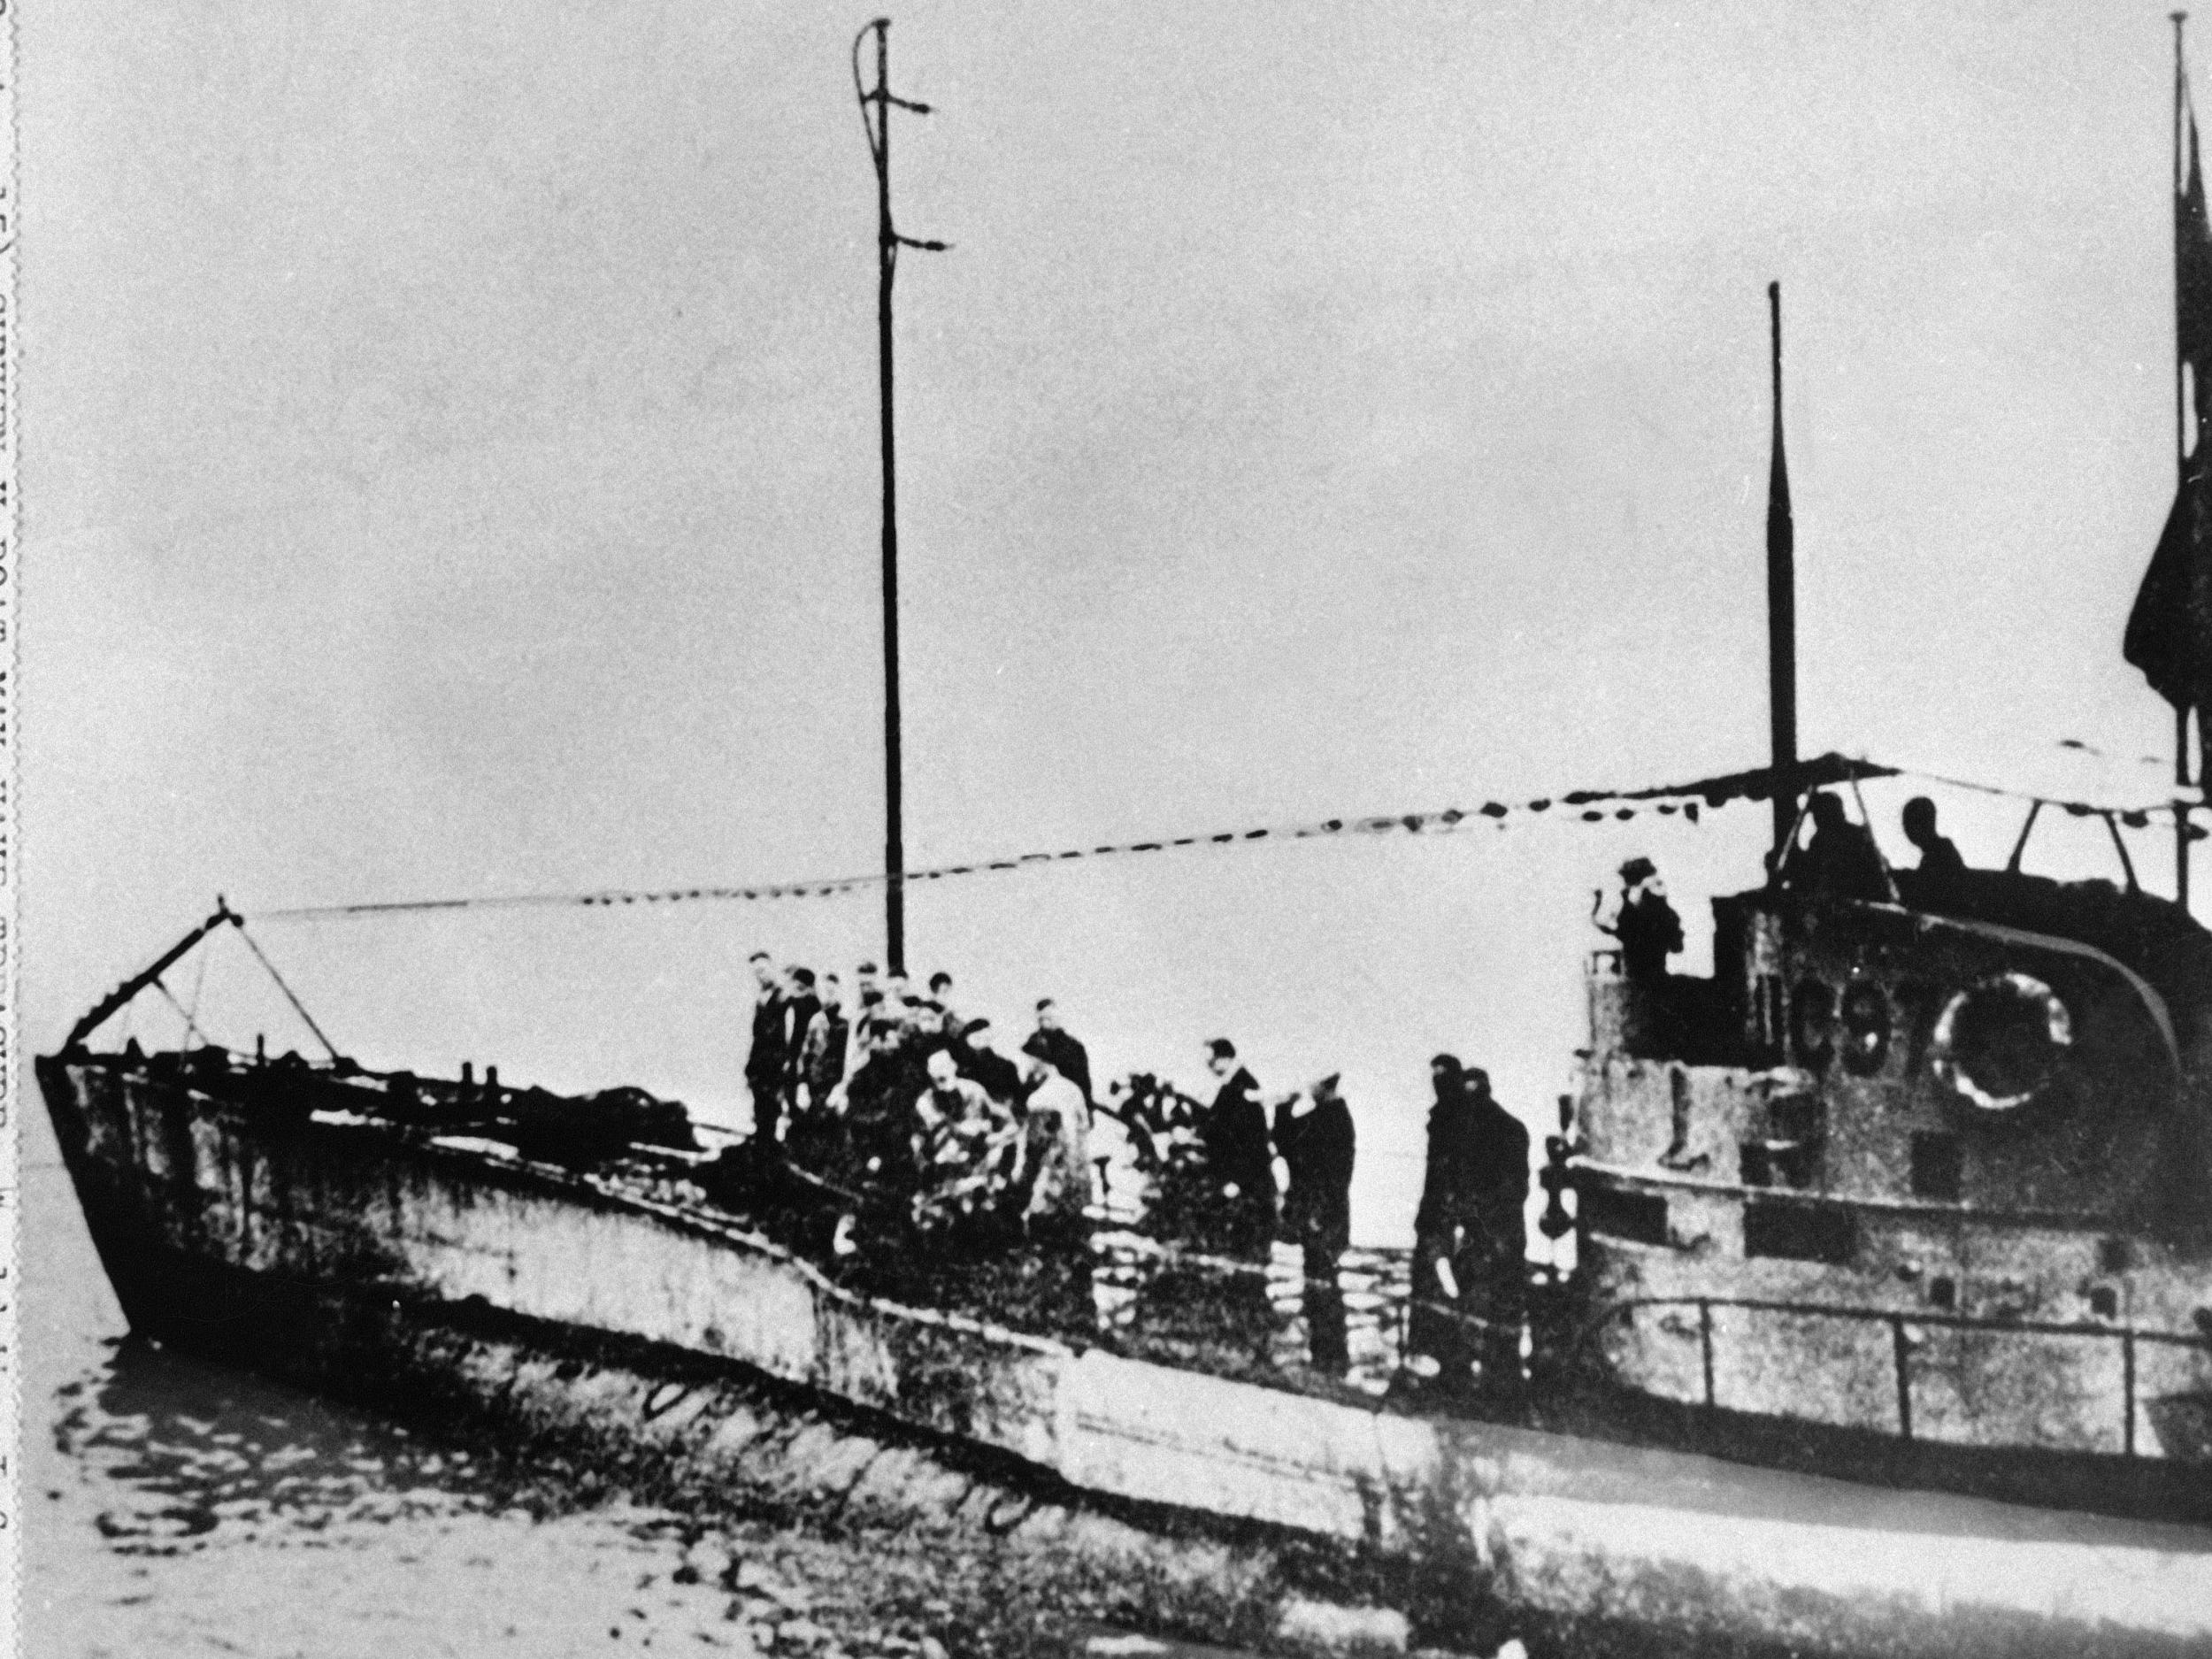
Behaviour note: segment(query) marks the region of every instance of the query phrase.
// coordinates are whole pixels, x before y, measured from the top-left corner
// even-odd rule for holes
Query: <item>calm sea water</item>
[[[578,1493],[555,1476],[265,1380],[129,1340],[42,1118],[24,1134],[24,1653],[43,1659],[209,1654],[275,1659],[407,1659],[419,1655],[619,1654],[630,1650],[754,1653],[769,1659],[938,1659],[969,1653],[1197,1653],[1067,1624],[995,1579],[991,1562],[902,1549],[897,1540],[833,1540],[755,1524],[713,1524],[629,1502],[621,1492]]]

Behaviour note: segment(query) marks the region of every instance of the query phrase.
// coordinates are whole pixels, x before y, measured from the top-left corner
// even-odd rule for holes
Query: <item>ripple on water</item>
[[[635,1503],[582,1471],[465,1445],[195,1359],[127,1340],[111,1345],[92,1369],[52,1390],[52,1434],[37,1468],[50,1524],[37,1530],[49,1581],[68,1580],[72,1594],[27,1609],[40,1655],[234,1654],[254,1659],[394,1659],[394,1655],[562,1655],[631,1647],[750,1655],[758,1659],[948,1659],[949,1655],[1064,1655],[1086,1652],[1087,1624],[1008,1580],[994,1553],[879,1532],[836,1538],[780,1530],[768,1521],[712,1521]]]
[[[395,1659],[400,1655],[551,1655],[641,1647],[756,1655],[760,1659],[915,1659],[1085,1652],[1084,1628],[1007,1574],[991,1555],[880,1532],[830,1539],[750,1521],[709,1521],[631,1503],[600,1478],[494,1446],[466,1443],[188,1356],[127,1339],[65,1177],[50,1164],[26,1179],[25,1249],[39,1285],[25,1393],[27,1486],[43,1513],[27,1529],[26,1652],[89,1659],[220,1653],[252,1659]],[[1156,1268],[1129,1263],[1128,1312]]]

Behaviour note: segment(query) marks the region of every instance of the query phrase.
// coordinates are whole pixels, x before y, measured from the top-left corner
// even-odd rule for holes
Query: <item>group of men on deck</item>
[[[1018,1064],[995,1052],[987,1019],[964,1018],[954,1006],[951,976],[933,974],[925,995],[863,963],[850,1004],[836,975],[776,964],[764,951],[751,958],[757,986],[746,1078],[754,1101],[756,1148],[774,1156],[787,1138],[805,1139],[834,1122],[841,1145],[872,1172],[898,1174],[910,1187],[913,1221],[924,1234],[957,1232],[1016,1194],[1022,1232],[1036,1242],[1075,1242],[1084,1229],[1083,1206],[1095,1198],[1086,1141],[1094,1107],[1088,1054],[1044,998]],[[1487,1075],[1446,1053],[1432,1060],[1426,1174],[1417,1226],[1409,1332],[1414,1350],[1436,1359],[1443,1379],[1517,1383],[1526,1240],[1523,1212],[1529,1184],[1529,1134],[1491,1095]],[[1289,1092],[1266,1094],[1226,1037],[1204,1047],[1217,1090],[1195,1123],[1210,1191],[1200,1244],[1241,1261],[1263,1264],[1279,1236],[1299,1246],[1314,1365],[1340,1374],[1348,1363],[1345,1310],[1337,1274],[1348,1243],[1356,1130],[1335,1073]]]
[[[1789,849],[1779,870],[1782,885],[1801,895],[1878,902],[1892,898],[1892,875],[1868,826],[1850,820],[1839,798],[1826,790],[1811,795],[1806,810],[1814,832],[1804,846]],[[1668,957],[1684,949],[1683,929],[1651,859],[1637,856],[1620,866],[1621,889],[1609,918],[1603,914],[1604,895],[1601,893],[1593,914],[1598,928],[1617,939],[1624,979],[1647,986],[1662,983],[1668,976]],[[1910,887],[1909,896],[1918,908],[1941,910],[1956,902],[1967,867],[1955,843],[1939,832],[1936,805],[1924,795],[1908,800],[1900,816],[1903,834],[1920,855],[1916,870],[1903,872]]]
[[[1349,1242],[1351,1185],[1356,1151],[1356,1129],[1334,1073],[1307,1087],[1267,1097],[1228,1038],[1216,1038],[1205,1046],[1206,1064],[1219,1084],[1213,1101],[1196,1125],[1212,1192],[1215,1225],[1206,1243],[1233,1258],[1263,1263],[1280,1230],[1301,1248],[1312,1361],[1317,1369],[1342,1372],[1348,1362],[1343,1304],[1337,1280],[1338,1264]],[[1273,1164],[1279,1158],[1286,1178],[1279,1190]]]
[[[1892,873],[1876,844],[1870,826],[1852,822],[1837,795],[1824,790],[1812,795],[1808,810],[1815,831],[1809,841],[1786,859],[1781,872],[1785,884],[1799,891],[1843,898],[1879,901],[1893,897]],[[1959,880],[1967,868],[1954,842],[1938,832],[1936,805],[1924,795],[1908,800],[1900,816],[1903,834],[1920,854],[1916,869],[1908,872],[1916,902],[1924,908],[1943,909],[1956,900]]]
[[[1529,1183],[1529,1133],[1491,1094],[1487,1074],[1443,1053],[1430,1063],[1434,1102],[1428,1118],[1427,1159],[1412,1271],[1409,1347],[1436,1363],[1435,1375],[1450,1386],[1482,1383],[1506,1391],[1517,1386],[1526,1263],[1525,1203]],[[1347,1324],[1338,1271],[1350,1237],[1350,1193],[1357,1143],[1354,1122],[1335,1073],[1287,1092],[1267,1095],[1225,1037],[1206,1045],[1206,1061],[1219,1087],[1196,1125],[1215,1201],[1214,1248],[1248,1261],[1264,1261],[1273,1240],[1283,1237],[1299,1247],[1311,1361],[1317,1370],[1340,1373],[1348,1365]]]
[[[753,1148],[772,1159],[795,1133],[911,1199],[911,1218],[925,1232],[941,1231],[1011,1209],[1023,1231],[1035,1234],[1077,1227],[1093,1194],[1087,1143],[1093,1087],[1085,1045],[1062,1026],[1053,998],[1036,1003],[1036,1028],[1022,1044],[1020,1062],[998,1052],[989,1019],[964,1017],[953,1003],[954,980],[941,971],[918,995],[902,974],[880,975],[873,962],[859,964],[853,1002],[848,1006],[839,976],[777,964],[764,951],[750,958],[757,986],[745,1075],[754,1107]]]

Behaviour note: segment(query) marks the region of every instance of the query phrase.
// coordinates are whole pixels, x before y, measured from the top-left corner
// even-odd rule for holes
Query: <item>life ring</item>
[[[1952,995],[1937,1019],[1929,1047],[1933,1074],[1980,1111],[2001,1114],[2015,1113],[2047,1093],[2072,1042],[2071,1014],[2048,985],[2024,973],[2011,971],[1989,976]]]

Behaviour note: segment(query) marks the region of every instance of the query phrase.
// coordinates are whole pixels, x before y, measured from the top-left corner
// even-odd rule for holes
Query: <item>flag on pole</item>
[[[2206,478],[2202,450],[2191,460],[2131,612],[2124,640],[2124,659],[2142,672],[2153,690],[2177,709],[2202,708],[2212,702],[2212,537],[2205,522]]]
[[[2177,495],[2131,613],[2124,638],[2124,657],[2141,671],[2154,690],[2180,710],[2212,707],[2212,522],[2207,522],[2212,491],[2207,479],[2207,435],[2212,433],[2212,240],[2193,111],[2185,102],[2185,165],[2178,170],[2175,230],[2177,373],[2187,370],[2196,442],[2183,466]]]
[[[2186,163],[2180,190],[2177,193],[2175,240],[2177,352],[2181,362],[2188,365],[2193,382],[2193,410],[2200,433],[2212,413],[2212,227],[2208,224],[2207,201],[2193,107],[2185,104]]]

